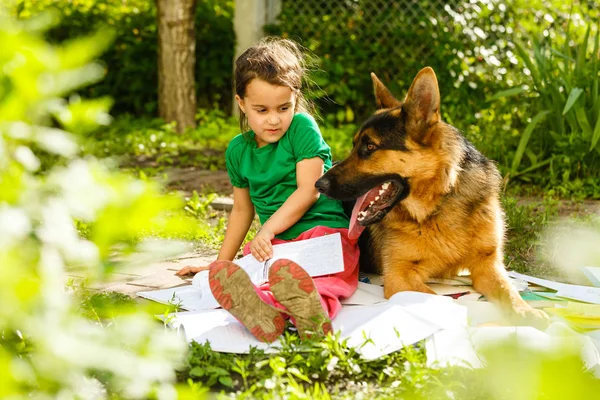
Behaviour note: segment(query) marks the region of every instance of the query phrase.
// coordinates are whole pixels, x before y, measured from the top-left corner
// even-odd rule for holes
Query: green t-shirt
[[[248,187],[250,196],[262,225],[276,212],[297,188],[296,173],[296,163],[304,159],[319,157],[324,160],[324,170],[327,171],[332,165],[330,148],[324,140],[314,119],[308,114],[300,113],[295,115],[288,130],[278,142],[267,144],[261,148],[257,147],[253,131],[238,135],[229,143],[226,153],[226,166],[232,185],[241,188]],[[325,226],[335,228],[347,228],[349,223],[340,202],[321,195],[317,201],[304,215],[299,221],[287,230],[275,237],[286,240],[295,238],[304,232],[316,226]]]

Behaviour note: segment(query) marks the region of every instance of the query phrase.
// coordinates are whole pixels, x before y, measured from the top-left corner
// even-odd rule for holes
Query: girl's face
[[[295,107],[295,94],[289,87],[285,86],[274,85],[255,77],[246,87],[246,94],[243,99],[237,95],[235,97],[242,111],[246,114],[250,128],[254,131],[258,148],[270,143],[275,143],[279,141],[288,129],[293,119]]]

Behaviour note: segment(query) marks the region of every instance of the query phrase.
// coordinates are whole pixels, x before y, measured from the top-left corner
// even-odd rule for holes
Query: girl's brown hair
[[[304,112],[311,113],[314,107],[307,101],[302,92],[303,81],[307,70],[305,57],[299,46],[291,40],[274,37],[268,37],[261,40],[258,44],[247,49],[236,59],[234,76],[235,82],[235,92],[239,97],[244,98],[248,84],[255,78],[259,78],[271,84],[289,87],[296,95],[296,104],[294,112]],[[243,133],[250,130],[246,116],[240,109],[240,128]]]

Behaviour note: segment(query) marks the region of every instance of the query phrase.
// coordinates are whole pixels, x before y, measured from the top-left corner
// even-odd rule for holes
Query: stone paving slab
[[[114,273],[110,275],[110,279],[107,281],[101,281],[91,282],[88,286],[89,289],[98,290],[102,290],[117,283],[126,283],[133,280],[138,278],[139,276],[134,274],[124,273]]]
[[[99,281],[87,282],[86,288],[92,290],[102,290],[110,286],[112,286],[118,283],[125,283],[139,278],[139,275],[118,273],[114,273],[110,275],[108,280],[103,281]],[[67,281],[71,280],[76,287],[88,279],[80,274],[75,274],[67,273],[66,276]]]
[[[127,283],[119,283],[117,284],[103,289],[104,292],[116,292],[124,294],[133,297],[135,296],[137,292],[144,291],[148,291],[157,290],[157,288],[145,286],[141,286]]]
[[[108,292],[117,292],[134,297],[136,293],[142,291],[150,291],[191,284],[192,277],[180,277],[175,275],[175,272],[188,265],[199,266],[204,266],[209,264],[216,259],[216,254],[210,255],[199,255],[196,253],[185,253],[175,258],[165,261],[156,262],[142,267],[131,267],[114,274],[109,282],[97,282],[89,286],[90,289]],[[71,277],[74,279],[81,279],[83,278]]]
[[[124,268],[118,269],[119,273],[131,274],[137,277],[149,275],[158,272],[168,270],[176,271],[181,268],[179,263],[174,261],[158,261],[160,262],[148,263],[147,265],[139,266],[132,266]]]
[[[233,206],[233,199],[229,197],[216,197],[211,203],[211,207],[217,210],[221,210],[230,212],[232,210]]]
[[[149,287],[157,289],[162,289],[180,285],[187,282],[187,280],[181,277],[175,275],[175,271],[171,270],[165,270],[153,273],[128,282],[126,284]]]

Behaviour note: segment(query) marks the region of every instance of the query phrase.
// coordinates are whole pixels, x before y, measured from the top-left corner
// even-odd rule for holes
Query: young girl
[[[254,334],[260,341],[273,342],[284,332],[284,318],[289,315],[302,337],[312,333],[324,334],[331,330],[330,318],[334,318],[341,308],[340,298],[351,296],[358,286],[358,267],[359,253],[357,241],[348,238],[348,221],[340,203],[318,194],[314,183],[332,166],[330,149],[323,139],[315,121],[308,113],[308,104],[301,92],[304,70],[302,53],[293,41],[269,38],[248,49],[236,60],[235,73],[236,99],[240,109],[240,125],[242,132],[231,141],[226,152],[226,166],[234,190],[234,202],[223,244],[216,261],[209,266],[209,283],[216,300]],[[277,260],[269,269],[269,281],[260,287],[255,287],[246,273],[232,261],[235,257],[254,217],[256,211],[263,227],[243,250],[244,255],[251,253],[257,260],[264,261],[272,257],[272,245],[292,241],[302,240],[340,232],[342,239],[345,269],[342,273],[312,279],[300,266],[289,260]],[[183,275],[200,271],[207,267],[185,267],[176,274]]]

